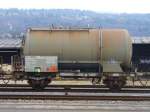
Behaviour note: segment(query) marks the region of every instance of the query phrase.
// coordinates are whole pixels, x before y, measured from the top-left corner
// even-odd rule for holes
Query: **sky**
[[[11,8],[28,9],[32,9],[30,8],[39,9],[72,9],[89,10],[98,12],[115,13],[150,13],[150,0],[0,0],[0,8]]]

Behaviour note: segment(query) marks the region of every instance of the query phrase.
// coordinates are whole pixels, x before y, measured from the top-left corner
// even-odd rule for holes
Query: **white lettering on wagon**
[[[150,64],[150,59],[141,59],[140,62],[142,64]]]

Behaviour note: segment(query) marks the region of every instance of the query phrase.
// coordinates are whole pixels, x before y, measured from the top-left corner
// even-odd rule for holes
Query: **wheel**
[[[42,90],[46,87],[47,85],[48,87],[48,85],[51,81],[52,80],[45,79],[37,80],[33,79],[29,79],[28,82],[28,84],[35,90],[39,90],[37,91]]]
[[[116,90],[116,92],[121,90],[122,86],[121,87],[120,83],[116,82],[118,83],[116,83],[112,81],[113,82],[109,82],[111,83],[107,85],[110,91],[115,92]]]
[[[108,87],[110,91],[120,91],[122,87],[126,84],[126,78],[124,77],[110,77],[106,78],[103,82],[106,86],[107,87]]]

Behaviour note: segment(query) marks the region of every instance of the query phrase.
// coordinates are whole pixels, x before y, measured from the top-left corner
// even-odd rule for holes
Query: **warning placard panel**
[[[58,72],[58,60],[57,56],[25,56],[25,72]]]

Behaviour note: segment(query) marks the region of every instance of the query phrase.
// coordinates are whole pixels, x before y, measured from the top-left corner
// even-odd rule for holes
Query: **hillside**
[[[0,9],[0,37],[2,38],[7,37],[12,38],[17,37],[21,37],[25,32],[28,27],[51,27],[52,25],[58,27],[77,27],[75,28],[81,27],[85,27],[96,28],[100,27],[107,28],[123,28],[128,29],[131,35],[134,36],[150,36],[150,14],[112,14],[98,13],[90,11],[73,10],[69,9],[55,9],[47,10],[43,9],[37,10],[34,9],[28,10],[8,9]]]

